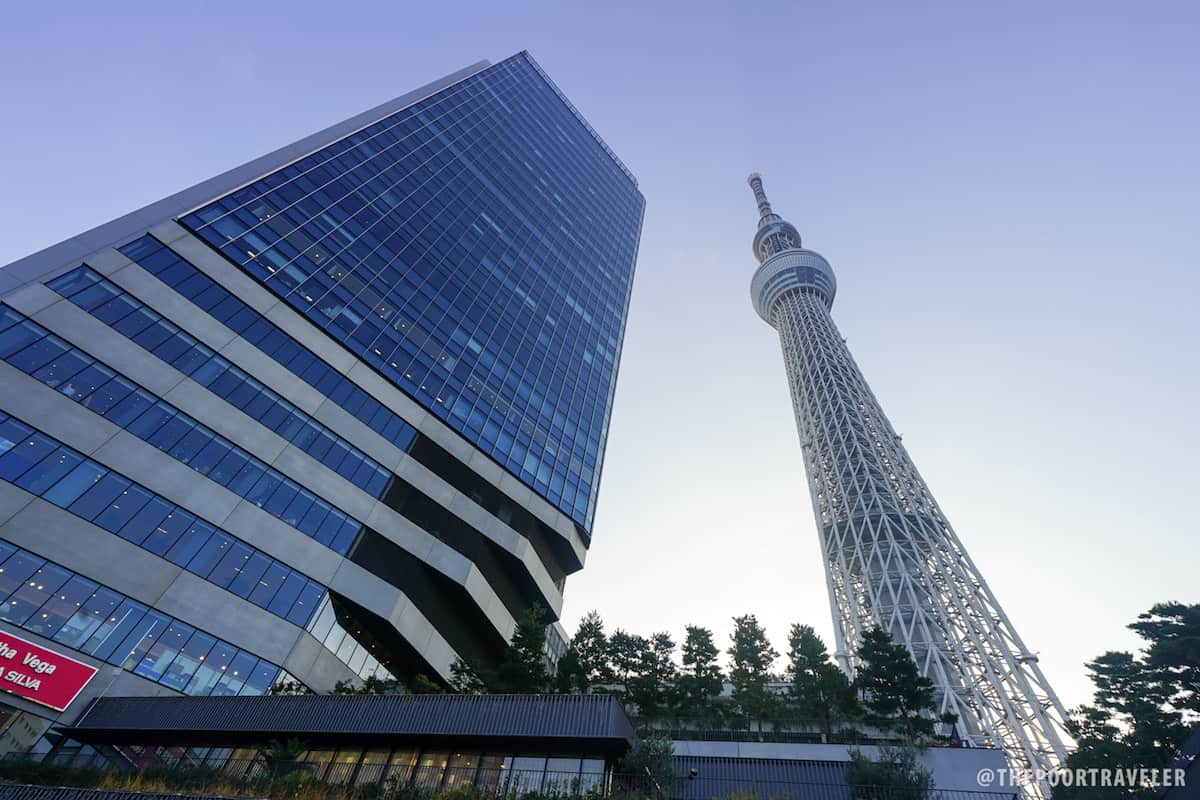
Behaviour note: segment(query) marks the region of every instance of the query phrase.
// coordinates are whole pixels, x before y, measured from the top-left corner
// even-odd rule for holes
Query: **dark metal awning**
[[[107,697],[96,700],[73,725],[60,728],[61,733],[84,743],[103,744],[237,745],[261,743],[296,736],[312,744],[421,742],[431,744],[525,747],[566,752],[622,753],[634,740],[634,730],[616,698],[604,695],[301,695],[256,697]]]

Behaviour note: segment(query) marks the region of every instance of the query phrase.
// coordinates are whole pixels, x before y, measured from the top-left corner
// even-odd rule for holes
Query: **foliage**
[[[697,626],[687,626],[685,639],[682,648],[682,669],[677,680],[676,707],[685,716],[702,716],[715,710],[715,698],[719,697],[723,689],[723,676],[716,659],[719,653],[710,630]]]
[[[863,800],[925,800],[930,797],[934,788],[934,782],[931,771],[920,763],[920,751],[915,745],[880,747],[877,759],[872,759],[857,748],[850,749],[850,759],[845,772],[846,781],[853,787],[854,797]]]
[[[646,776],[653,782],[661,795],[666,796],[670,789],[674,776],[674,758],[673,743],[669,738],[658,736],[648,736],[638,740],[618,764],[617,771],[631,779],[629,788],[640,786],[644,787],[641,777]]]
[[[545,609],[539,604],[535,603],[518,618],[512,639],[497,670],[493,685],[489,687],[493,692],[525,694],[547,692],[551,683],[545,660],[546,632]]]
[[[1106,652],[1086,665],[1096,689],[1092,705],[1074,709],[1069,726],[1078,746],[1068,757],[1065,767],[1072,769],[1123,767],[1163,768],[1170,764],[1200,709],[1200,605],[1165,603],[1155,605],[1129,626],[1148,644],[1136,656],[1127,652]],[[1157,789],[1057,786],[1054,791],[1055,800],[1084,797],[1097,800],[1158,797]]]
[[[264,747],[259,750],[259,755],[271,776],[278,777],[285,775],[288,769],[308,747],[306,743],[294,736],[283,741],[276,739],[272,740]]]
[[[866,722],[885,730],[895,730],[909,740],[918,740],[933,736],[937,708],[932,680],[921,675],[907,648],[894,642],[891,635],[877,626],[864,633],[858,653],[859,665],[853,685],[864,710]],[[944,721],[952,721],[954,717],[946,717]]]
[[[609,640],[609,662],[612,669],[614,682],[621,687],[619,694],[625,696],[628,692],[630,684],[638,677],[642,663],[642,653],[649,648],[649,641],[644,637],[618,629],[612,635]]]
[[[853,687],[844,672],[833,664],[824,643],[811,626],[794,624],[789,633],[789,662],[787,673],[790,683],[789,700],[798,717],[818,720],[827,741],[832,735],[834,722],[854,720],[862,714]]]
[[[381,694],[405,694],[405,686],[397,679],[382,679],[375,676],[370,676],[360,683],[348,681],[338,681],[335,685],[332,694],[376,695]]]
[[[637,654],[635,671],[626,684],[626,698],[636,705],[640,715],[653,720],[669,707],[676,677],[676,668],[673,658],[675,643],[666,632],[655,633],[649,641],[637,636],[643,649]]]
[[[419,673],[414,676],[409,685],[409,689],[412,694],[441,694],[445,692],[442,686],[422,673]]]
[[[771,677],[770,671],[778,655],[767,639],[765,632],[753,614],[734,618],[734,631],[731,637],[732,644],[727,652],[730,656],[730,680],[733,685],[733,697],[746,715],[761,722],[779,708],[780,700],[766,685]]]
[[[298,695],[313,694],[312,690],[299,681],[283,681],[273,685],[269,690],[268,694],[273,695]]]
[[[591,611],[582,620],[572,640],[570,650],[574,652],[585,679],[587,687],[611,683],[615,680],[610,662],[609,643],[604,630],[604,624],[597,611]]]

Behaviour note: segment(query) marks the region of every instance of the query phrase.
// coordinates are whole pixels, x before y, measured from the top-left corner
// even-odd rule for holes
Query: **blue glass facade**
[[[590,532],[644,203],[634,181],[527,55],[521,53],[458,82],[182,217],[184,224],[573,519]]]

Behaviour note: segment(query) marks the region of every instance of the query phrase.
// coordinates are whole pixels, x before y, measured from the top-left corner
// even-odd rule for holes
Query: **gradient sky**
[[[528,49],[639,178],[648,205],[593,543],[586,570],[568,580],[564,623],[596,607],[611,626],[681,636],[685,623],[707,624],[726,643],[732,615],[754,611],[782,652],[789,623],[807,621],[832,640],[825,584],[777,338],[750,308],[755,208],[744,177],[759,169],[773,203],[833,265],[840,283],[833,316],[909,451],[1019,631],[1068,706],[1090,699],[1083,663],[1103,651],[1137,644],[1123,626],[1158,600],[1199,601],[1197,574],[1199,272],[1194,239],[1200,217],[1200,6],[1193,3],[770,3],[305,3],[283,2],[16,4],[7,9],[0,58],[0,182],[0,265],[119,215],[471,63]]]

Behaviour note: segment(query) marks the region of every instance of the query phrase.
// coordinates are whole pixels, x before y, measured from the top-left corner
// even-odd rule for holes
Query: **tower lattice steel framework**
[[[922,673],[934,682],[941,711],[958,715],[958,734],[970,745],[1001,748],[1014,769],[1051,770],[1066,757],[1064,708],[944,516],[855,363],[829,312],[837,288],[833,270],[823,256],[802,247],[798,230],[772,211],[758,174],[749,177],[761,217],[752,247],[760,265],[752,280],[752,297],[756,312],[779,332],[825,567],[839,665],[852,674],[861,633],[878,624],[909,649]],[[1026,794],[1040,798],[1048,793],[1044,782],[1025,785]]]

